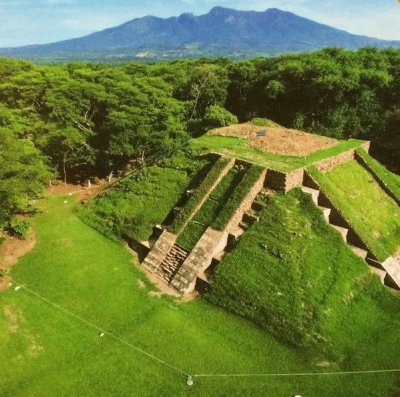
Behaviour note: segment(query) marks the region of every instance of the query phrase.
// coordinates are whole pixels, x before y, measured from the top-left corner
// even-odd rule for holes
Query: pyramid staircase
[[[259,220],[259,213],[265,205],[265,198],[272,193],[265,188],[266,174],[266,169],[250,190],[223,231],[216,230],[209,226],[190,253],[176,243],[178,235],[165,230],[153,246],[142,264],[150,272],[156,275],[161,280],[182,294],[191,293],[197,286],[198,281],[208,286],[206,273],[212,265],[220,261],[227,251],[233,249],[240,237],[251,225]],[[227,170],[233,167],[244,167],[241,163],[231,163]],[[196,211],[200,210],[205,201],[204,199]],[[207,198],[216,185],[208,192]]]
[[[302,191],[310,196],[315,204],[322,212],[327,223],[338,232],[349,247],[354,253],[368,264],[371,271],[379,276],[383,284],[393,289],[400,290],[400,262],[394,258],[390,257],[385,262],[380,262],[369,249],[358,234],[354,230],[323,192],[315,180],[306,172],[303,181]]]
[[[156,273],[161,279],[168,283],[171,281],[188,256],[190,252],[176,244],[174,244],[157,270]]]

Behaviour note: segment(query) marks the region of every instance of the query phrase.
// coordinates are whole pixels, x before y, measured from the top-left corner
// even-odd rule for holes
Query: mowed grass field
[[[297,352],[282,344],[250,323],[202,300],[186,303],[171,298],[154,296],[151,287],[129,252],[120,244],[110,241],[81,221],[74,212],[75,199],[68,198],[68,204],[64,204],[65,198],[50,198],[38,204],[41,211],[34,219],[34,226],[37,236],[37,247],[19,262],[10,274],[19,282],[49,300],[45,301],[23,288],[16,292],[13,288],[0,294],[0,396],[48,397],[77,396],[275,396],[349,396],[394,397],[399,395],[399,377],[393,374],[298,377],[197,378],[190,389],[185,383],[185,376],[133,349],[134,345],[191,374],[262,373],[289,373],[329,371],[315,365],[315,358]],[[98,332],[89,322],[115,334],[120,340],[113,339],[108,335],[99,339]],[[372,369],[379,360],[374,359],[360,363],[360,369]],[[376,350],[377,357],[383,352]],[[393,361],[393,367],[400,366]]]
[[[355,161],[351,161],[343,164],[324,174],[320,173],[315,170],[312,171],[329,196],[368,244],[374,253],[380,260],[384,260],[395,252],[400,249],[400,208],[380,187],[371,174]]]

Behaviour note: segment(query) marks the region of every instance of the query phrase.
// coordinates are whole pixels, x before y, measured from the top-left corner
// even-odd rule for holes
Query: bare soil
[[[0,271],[5,272],[18,262],[18,260],[29,252],[35,247],[36,241],[35,233],[31,230],[26,239],[27,240],[21,240],[17,238],[13,237],[7,237],[6,239],[0,247]]]
[[[17,263],[20,258],[24,256],[34,248],[36,244],[36,239],[35,234],[33,230],[31,230],[26,239],[22,240],[14,237],[7,237],[5,241],[0,245],[0,272],[6,272],[13,266]],[[9,277],[0,275],[0,292],[5,290],[9,288],[11,284],[11,281]]]
[[[276,154],[295,156],[306,156],[318,151],[335,146],[339,142],[335,139],[293,129],[262,127],[253,125],[248,123],[244,123],[212,130],[210,134],[225,136],[234,136],[247,139],[250,147],[257,148]],[[258,137],[257,134],[260,130],[265,130],[267,134],[263,137]]]
[[[91,187],[86,187],[81,185],[69,184],[65,184],[60,181],[53,182],[46,192],[52,196],[64,196],[68,195],[77,194],[80,201],[89,200],[94,198],[103,192],[108,183],[104,180],[100,180],[96,183],[91,185]]]

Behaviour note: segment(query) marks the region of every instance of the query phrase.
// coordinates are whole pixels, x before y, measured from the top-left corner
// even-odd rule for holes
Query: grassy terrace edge
[[[247,194],[261,176],[262,172],[265,171],[263,167],[253,164],[252,164],[250,168],[246,173],[241,181],[238,185],[234,192],[229,198],[221,210],[219,215],[214,221],[212,225],[213,228],[220,231],[224,230],[227,225],[232,217],[235,213],[237,209],[245,198]]]
[[[281,155],[268,152],[255,148],[248,147],[246,139],[232,136],[221,136],[207,134],[199,138],[192,139],[190,145],[195,152],[213,152],[227,156],[254,163],[265,168],[282,172],[290,172],[300,168],[308,166],[317,162],[353,149],[359,148],[366,142],[362,140],[350,139],[345,141],[341,141],[336,145],[330,148],[318,151],[308,156],[293,156]]]
[[[181,210],[180,210],[169,229],[173,233],[179,234],[185,228],[187,221],[193,214],[199,204],[204,197],[210,189],[220,176],[222,171],[226,168],[230,160],[224,157],[220,157],[215,163],[202,182],[198,188],[197,188]]]
[[[400,199],[400,177],[392,173],[371,156],[362,148],[358,148],[356,151],[359,156],[364,160],[367,165],[386,186],[399,201]]]
[[[358,234],[368,248],[378,260],[383,261],[389,256],[394,253],[392,251],[394,244],[390,241],[382,241],[373,235],[371,228],[381,231],[379,228],[373,225],[370,219],[366,225],[365,220],[361,219],[359,214],[353,213],[356,208],[354,203],[342,196],[337,187],[338,185],[331,178],[329,173],[321,173],[315,166],[311,166],[306,169],[319,185],[322,191],[331,201],[334,205],[336,209]],[[387,202],[392,205],[393,210],[397,208],[393,200],[382,190],[374,178],[373,180],[377,188],[388,201]],[[377,203],[373,203],[365,198],[365,200],[358,203],[358,205],[369,206],[377,211],[379,207],[375,207]],[[358,167],[359,171],[373,178],[369,171],[355,160],[353,164]],[[332,172],[337,172],[339,167],[350,166],[350,162],[338,166]],[[350,175],[354,175],[355,169]],[[370,187],[366,183],[365,187]]]

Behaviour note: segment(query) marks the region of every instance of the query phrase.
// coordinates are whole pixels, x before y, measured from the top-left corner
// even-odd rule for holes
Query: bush
[[[238,123],[238,118],[223,107],[216,105],[212,105],[207,109],[204,120],[204,126],[205,132],[216,128],[224,127]]]
[[[283,127],[276,123],[268,119],[264,118],[253,118],[250,122],[251,124],[262,127],[273,128],[283,128]]]
[[[11,222],[9,226],[9,232],[11,235],[23,240],[25,240],[28,234],[31,227],[31,225],[29,221],[25,219],[19,220],[21,219],[14,218]]]

